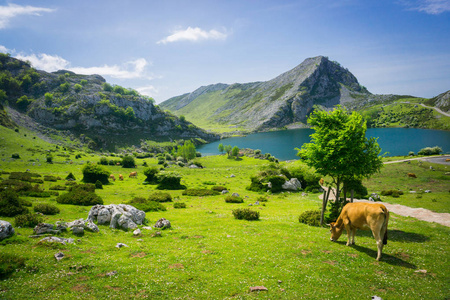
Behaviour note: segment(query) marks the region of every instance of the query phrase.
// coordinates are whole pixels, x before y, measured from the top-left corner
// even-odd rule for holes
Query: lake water
[[[227,145],[235,146],[242,148],[260,149],[264,153],[269,153],[281,160],[285,160],[298,159],[296,148],[300,148],[305,143],[310,142],[310,136],[314,131],[311,129],[296,129],[292,130],[288,130],[269,132],[251,134],[244,137],[235,137],[225,139],[208,144],[199,146],[197,150],[204,156],[221,154],[217,148],[220,143]],[[407,155],[411,150],[416,154],[421,148],[439,146],[443,149],[444,153],[450,153],[450,131],[430,130],[426,129],[404,128],[369,128],[366,133],[367,138],[378,137],[378,143],[382,149],[381,154],[388,152],[386,156],[398,156]]]

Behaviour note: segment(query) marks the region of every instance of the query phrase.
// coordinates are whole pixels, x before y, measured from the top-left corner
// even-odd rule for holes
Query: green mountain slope
[[[159,105],[163,108],[169,110],[178,115],[183,115],[197,125],[212,130],[225,127],[251,131],[258,131],[284,127],[306,122],[307,116],[313,109],[314,104],[329,108],[339,104],[343,104],[365,98],[372,97],[370,93],[358,83],[357,79],[348,70],[322,56],[312,58],[309,58],[293,69],[278,76],[270,81],[228,85],[224,84],[218,84],[202,87],[191,93],[171,98]]]
[[[209,133],[188,122],[162,110],[154,104],[153,99],[141,95],[134,90],[109,85],[100,75],[79,75],[65,70],[49,73],[33,69],[28,63],[13,58],[5,54],[0,54],[0,103],[8,107],[9,117],[2,108],[2,117],[3,123],[10,125],[11,120],[21,126],[30,127],[34,121],[39,125],[29,129],[37,129],[41,131],[56,130],[63,134],[69,134],[79,137],[89,143],[93,148],[109,148],[119,145],[130,145],[139,144],[141,140],[163,140],[196,138],[208,141],[218,139],[217,135]]]

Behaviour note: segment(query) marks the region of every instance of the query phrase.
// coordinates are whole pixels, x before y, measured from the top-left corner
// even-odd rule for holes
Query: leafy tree
[[[98,180],[102,182],[103,184],[107,184],[109,183],[108,179],[110,175],[110,172],[104,167],[100,165],[96,164],[87,164],[83,167],[82,171],[83,175],[83,181],[87,183],[94,183]]]
[[[189,141],[185,141],[184,145],[178,148],[177,155],[183,157],[183,159],[187,161],[196,157],[196,152],[195,145],[191,142],[193,141],[187,140]]]
[[[185,122],[186,120],[184,115],[180,115],[179,119],[180,119],[181,122]]]
[[[114,85],[113,91],[118,94],[125,95],[126,95],[126,91],[125,88],[122,87],[118,85],[116,85],[115,87]]]
[[[70,84],[66,82],[62,84],[61,84],[59,88],[62,93],[64,93],[68,92],[70,88]]]
[[[53,94],[47,92],[47,94],[46,92],[44,96],[45,98],[45,105],[47,106],[51,106],[53,98]]]
[[[0,90],[0,102],[4,102],[7,98],[7,95],[5,91],[1,89]]]
[[[233,147],[231,152],[233,157],[237,157],[239,153],[239,148],[236,146]]]
[[[104,84],[103,82],[103,90],[108,92],[112,92],[113,91],[113,87],[109,84],[105,82]]]
[[[224,146],[221,142],[218,146],[218,149],[222,154],[224,150]]]
[[[383,164],[379,155],[381,150],[376,138],[365,138],[366,128],[366,124],[361,115],[355,112],[350,113],[339,105],[333,111],[329,112],[321,110],[317,110],[309,117],[308,122],[315,131],[311,136],[311,143],[304,144],[301,149],[297,148],[299,156],[310,166],[315,168],[317,172],[324,176],[330,176],[336,188],[336,199],[340,199],[341,185],[353,178],[361,179],[369,177],[380,170]]]
[[[83,78],[80,82],[80,83],[82,86],[86,86],[88,83],[88,81],[84,79]]]
[[[132,107],[128,106],[125,111],[125,114],[126,118],[131,119],[131,120],[135,118],[135,113]]]
[[[224,146],[224,150],[227,154],[229,159],[230,156],[231,157],[232,146],[230,145],[226,145]]]
[[[144,169],[144,175],[146,176],[146,180],[145,181],[149,183],[152,183],[157,181],[157,175],[159,171],[160,170],[156,167],[149,167]]]
[[[30,99],[25,95],[18,99],[16,103],[19,109],[26,110],[31,102],[32,102],[32,99]]]

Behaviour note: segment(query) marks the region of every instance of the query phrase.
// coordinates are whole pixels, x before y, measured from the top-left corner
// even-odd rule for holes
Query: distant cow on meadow
[[[136,178],[137,177],[137,173],[135,170],[133,173],[132,171],[129,175],[130,179],[132,177]]]
[[[109,179],[112,179],[110,180],[115,181],[116,180],[114,175],[112,173],[109,177]]]
[[[119,180],[121,181],[125,180],[124,179],[122,174],[119,174]]]
[[[380,260],[383,247],[383,245],[387,244],[387,231],[389,216],[389,212],[383,204],[376,203],[355,202],[357,203],[350,203],[346,204],[336,222],[330,223],[331,241],[337,241],[341,235],[345,227],[348,237],[347,246],[355,243],[354,238],[357,229],[371,229],[377,244],[378,252],[376,260]]]
[[[407,176],[413,178],[417,178],[416,174],[414,173],[408,173]]]

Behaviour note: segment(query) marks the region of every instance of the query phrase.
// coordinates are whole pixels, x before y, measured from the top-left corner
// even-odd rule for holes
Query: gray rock
[[[92,207],[90,211],[88,216],[88,220],[97,221],[99,225],[109,224],[111,228],[118,228],[127,230],[136,228],[138,225],[142,225],[145,218],[145,212],[137,209],[131,205],[121,204],[113,204],[109,205],[96,205]]]
[[[13,236],[15,233],[15,231],[13,227],[10,223],[6,221],[0,220],[0,241]]]
[[[152,227],[148,226],[144,226],[145,227],[141,227],[143,228],[141,229],[152,230]]]
[[[282,186],[282,189],[287,190],[293,191],[297,191],[297,190],[301,189],[301,185],[300,181],[296,178],[291,178],[290,180],[285,182]]]
[[[129,247],[129,246],[123,243],[117,243],[115,247],[117,248],[128,247]]]
[[[304,196],[308,196],[308,193],[302,192],[302,194],[300,195]]]
[[[140,235],[141,234],[141,230],[139,229],[137,229],[133,231],[133,235],[136,236]]]
[[[62,260],[64,257],[64,253],[60,252],[58,254],[57,252],[54,256],[58,262],[59,261]]]
[[[431,190],[426,190],[423,192],[427,193],[431,193]]]
[[[99,228],[98,227],[92,220],[87,220],[84,224],[84,228],[91,231],[92,232],[99,232]]]
[[[55,242],[60,243],[66,245],[66,244],[70,244],[74,242],[74,239],[70,238],[69,239],[57,237],[52,236],[50,237],[46,237],[39,241],[41,242],[45,241],[46,242]]]
[[[241,196],[237,193],[233,193],[232,196],[235,197],[239,197]]]
[[[66,225],[68,228],[77,227],[84,227],[84,224],[85,220],[81,218],[81,219],[76,220],[71,222],[66,223]]]
[[[231,173],[230,178],[232,178],[236,177],[233,173],[232,175]]]
[[[371,193],[371,196],[369,197],[369,201],[371,197],[373,199],[370,201],[381,201],[381,200],[380,196],[376,193]]]
[[[164,218],[162,218],[160,219],[156,222],[154,226],[155,228],[159,228],[163,229],[170,228],[171,226],[171,225],[170,221]]]
[[[53,228],[56,227],[52,224],[46,223],[39,223],[39,224],[35,226],[34,231],[33,229],[34,234],[40,235],[43,234],[49,234],[47,233],[55,234],[60,233],[60,231]]]
[[[220,193],[225,194],[229,193],[229,191],[228,190],[224,190]]]

